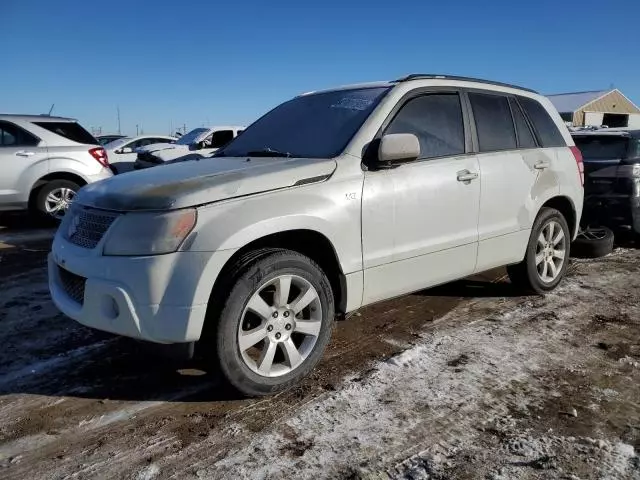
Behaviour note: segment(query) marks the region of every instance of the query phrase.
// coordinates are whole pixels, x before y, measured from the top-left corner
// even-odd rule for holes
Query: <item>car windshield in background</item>
[[[87,131],[77,123],[73,122],[34,122],[34,124],[49,131],[57,134],[63,137],[78,143],[84,144],[99,145],[99,142]]]
[[[585,160],[595,159],[618,159],[625,158],[627,153],[628,141],[628,137],[601,135],[602,136],[590,135],[575,136],[574,140],[582,155]]]
[[[123,138],[122,138],[114,140],[108,143],[103,145],[105,149],[110,150],[114,150],[119,148],[131,141],[131,138],[127,137]]]
[[[179,145],[189,145],[193,143],[204,133],[209,130],[206,128],[197,128],[190,131],[184,135],[179,138],[175,143]]]
[[[389,91],[389,87],[364,88],[341,90],[299,96],[280,105],[256,121],[216,156],[237,156],[260,155],[287,156],[311,158],[330,158],[340,154],[382,98]]]

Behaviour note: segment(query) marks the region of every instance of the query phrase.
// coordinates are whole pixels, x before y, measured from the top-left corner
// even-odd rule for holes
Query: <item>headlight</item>
[[[632,176],[636,178],[640,178],[640,164],[634,164],[632,168]]]
[[[175,252],[195,226],[197,218],[196,209],[185,209],[162,213],[128,213],[119,217],[108,233],[103,252],[103,255],[122,256],[155,255]]]

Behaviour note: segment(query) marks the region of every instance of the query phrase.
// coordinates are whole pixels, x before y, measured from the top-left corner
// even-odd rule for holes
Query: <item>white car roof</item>
[[[0,120],[15,121],[38,122],[77,122],[77,120],[72,118],[65,117],[61,117],[45,115],[36,115],[14,114],[4,114],[0,113]]]

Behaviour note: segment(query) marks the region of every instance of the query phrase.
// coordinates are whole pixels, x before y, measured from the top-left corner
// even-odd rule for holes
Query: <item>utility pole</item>
[[[118,128],[117,132],[120,136],[121,132],[121,128],[120,113],[119,106],[117,106],[117,118]]]
[[[186,124],[183,123],[183,134],[186,134]]]
[[[139,134],[139,126],[140,125],[136,124],[136,136],[140,135]]]

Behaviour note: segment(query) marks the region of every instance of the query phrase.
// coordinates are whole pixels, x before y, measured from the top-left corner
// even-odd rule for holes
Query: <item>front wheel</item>
[[[521,263],[507,267],[508,274],[513,284],[526,290],[541,294],[551,291],[559,284],[566,272],[570,253],[570,231],[565,218],[558,210],[544,207],[540,212],[534,223],[524,259]]]
[[[239,262],[232,272],[235,280],[217,321],[214,336],[216,354],[215,359],[227,381],[242,394],[250,396],[268,395],[285,389],[298,382],[311,371],[320,359],[329,340],[334,316],[334,300],[329,280],[317,264],[307,257],[296,252],[285,250],[266,250]]]

